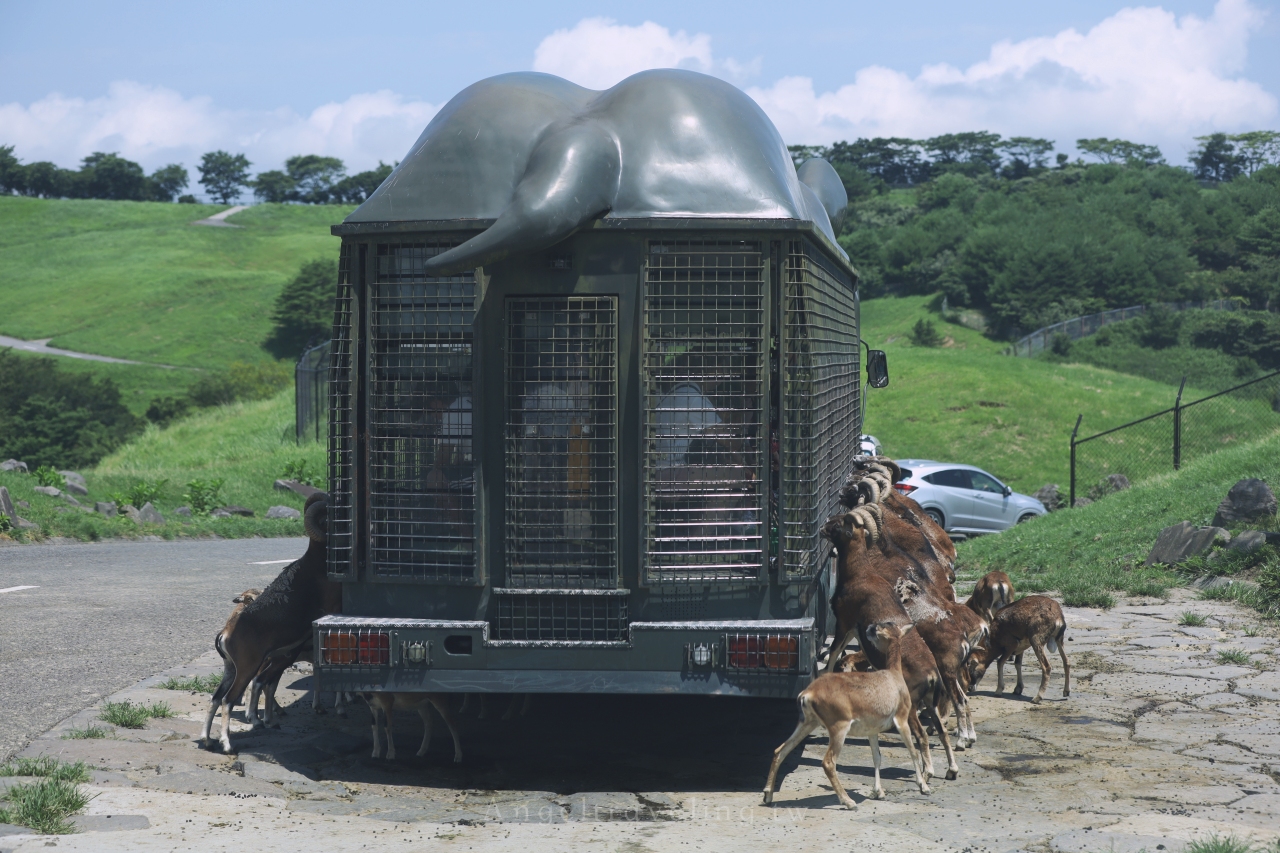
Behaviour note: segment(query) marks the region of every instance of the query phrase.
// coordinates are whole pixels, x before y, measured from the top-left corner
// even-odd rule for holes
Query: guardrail
[[[1094,334],[1106,325],[1131,319],[1144,315],[1155,306],[1133,306],[1069,319],[1037,330],[1013,343],[1005,352],[1010,355],[1026,357],[1034,355],[1051,346],[1054,339],[1059,335],[1065,335],[1073,341]],[[1175,311],[1194,309],[1235,311],[1240,307],[1236,300],[1198,301],[1159,303],[1165,308]]]

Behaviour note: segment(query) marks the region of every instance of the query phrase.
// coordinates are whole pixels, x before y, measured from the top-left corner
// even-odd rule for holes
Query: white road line
[[[278,560],[255,562],[249,563],[252,565],[270,565],[291,563],[295,561],[290,559],[286,559],[284,560]]]
[[[16,586],[8,588],[0,589],[0,594],[14,592],[23,590],[39,588],[38,586],[25,585],[23,586]]]

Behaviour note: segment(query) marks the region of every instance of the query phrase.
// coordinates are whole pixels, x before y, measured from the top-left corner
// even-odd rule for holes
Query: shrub
[[[10,787],[5,794],[8,804],[5,808],[0,808],[0,823],[26,826],[42,834],[63,834],[74,832],[74,827],[65,819],[84,808],[89,803],[89,797],[73,782],[52,778],[47,778],[32,784],[20,784]]]
[[[1054,355],[1066,357],[1070,354],[1072,346],[1072,339],[1066,334],[1061,332],[1053,336],[1050,343],[1050,350]]]
[[[190,505],[192,512],[198,515],[207,515],[214,509],[221,505],[221,498],[220,491],[225,481],[220,478],[209,480],[194,479],[186,484],[187,491],[183,496],[185,501]]]
[[[31,758],[20,758],[0,767],[0,777],[22,776],[27,777],[43,777],[72,782],[89,782],[91,777],[88,768],[83,762],[65,763],[48,756]]]
[[[100,717],[104,721],[123,728],[137,729],[143,727],[148,719],[173,717],[174,713],[168,704],[163,702],[157,702],[150,705],[135,704],[127,700],[119,703],[108,702],[104,704]]]
[[[157,500],[168,481],[163,480],[153,483],[140,480],[123,492],[115,492],[110,495],[112,501],[121,509],[128,504],[140,508],[149,502],[153,503]]]
[[[329,259],[319,259],[303,264],[297,276],[283,288],[276,302],[272,316],[273,330],[264,344],[264,348],[278,358],[296,359],[307,347],[328,337],[331,329],[338,271],[336,261]]]
[[[190,408],[190,403],[186,398],[168,396],[154,397],[145,414],[147,419],[151,422],[162,428],[186,415]]]
[[[54,359],[21,357],[6,350],[0,352],[0,458],[19,458],[33,465],[77,469],[91,466],[141,430],[142,421],[130,413],[122,401],[118,387],[110,379],[95,379],[89,375],[61,371]]]
[[[293,480],[301,484],[316,487],[316,481],[322,475],[311,473],[308,469],[308,463],[304,458],[286,463],[283,468],[281,479]]]
[[[194,676],[187,678],[171,677],[159,685],[162,689],[209,693],[214,693],[221,682],[221,676],[216,673],[204,676]]]
[[[913,343],[918,346],[929,347],[936,347],[941,345],[943,340],[931,321],[921,318],[914,326],[910,336]]]
[[[66,483],[65,477],[52,467],[48,465],[42,465],[35,470],[33,474],[40,486],[53,487],[61,489],[65,487]]]
[[[239,401],[251,401],[269,398],[292,379],[292,371],[288,365],[275,362],[251,364],[237,361],[231,365],[226,372],[205,376],[192,385],[188,392],[188,398],[193,405],[203,408],[233,403]]]

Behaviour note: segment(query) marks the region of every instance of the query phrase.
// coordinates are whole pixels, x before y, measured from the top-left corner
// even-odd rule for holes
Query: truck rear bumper
[[[792,698],[815,676],[814,619],[630,623],[625,641],[492,640],[488,622],[328,616],[314,622],[317,676],[323,690],[423,692],[678,694]]]

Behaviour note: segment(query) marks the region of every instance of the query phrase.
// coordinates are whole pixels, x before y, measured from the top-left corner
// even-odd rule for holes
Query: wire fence
[[[296,440],[300,443],[305,440],[319,441],[327,436],[328,388],[330,353],[330,342],[326,341],[304,351],[295,368],[295,422]]]
[[[1104,326],[1142,316],[1156,306],[1133,306],[1069,319],[1037,330],[1013,343],[1006,351],[1009,355],[1027,357],[1039,353],[1052,346],[1053,340],[1062,334],[1073,341],[1094,334]],[[1195,301],[1160,303],[1162,307],[1174,311],[1194,309],[1235,311],[1240,307],[1236,300],[1217,300],[1213,301]]]
[[[1084,415],[1078,417],[1070,442],[1070,505],[1076,505],[1078,497],[1094,500],[1117,488],[1115,475],[1121,475],[1131,483],[1180,468],[1182,464],[1225,448],[1263,437],[1280,427],[1280,370],[1188,403],[1182,399],[1187,379],[1183,379],[1172,407],[1125,424],[1082,438],[1077,438]]]

